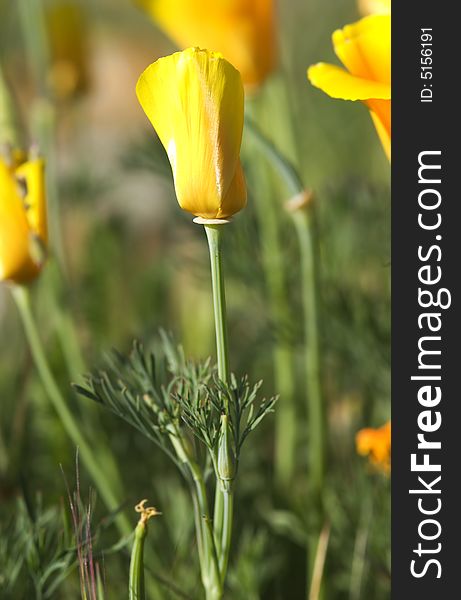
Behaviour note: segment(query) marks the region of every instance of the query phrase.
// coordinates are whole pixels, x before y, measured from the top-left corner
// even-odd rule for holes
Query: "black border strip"
[[[458,579],[461,575],[460,545],[461,541],[461,404],[457,375],[461,371],[459,341],[460,334],[458,304],[461,273],[460,263],[461,221],[458,217],[461,200],[456,181],[461,166],[458,136],[461,99],[455,89],[460,83],[460,69],[457,51],[459,44],[459,26],[447,3],[418,0],[418,2],[393,2],[392,10],[392,376],[392,599],[397,600],[416,598],[420,600],[450,600],[460,596]],[[432,79],[422,77],[425,60],[421,37],[421,28],[432,28]],[[451,296],[451,308],[422,307],[419,302],[430,303],[429,294],[418,297],[418,288],[431,291],[435,297],[442,287],[449,291],[440,295],[444,305]],[[411,471],[411,455],[417,453],[416,463],[422,464],[425,452],[431,465],[440,465],[440,471]],[[441,443],[441,449],[418,449],[418,433],[425,433],[425,440]],[[423,316],[418,325],[418,315],[431,312],[440,316],[430,320],[433,327],[440,325],[440,331],[429,331],[429,319]],[[434,224],[440,213],[441,223],[437,229],[425,229],[418,224],[419,214],[426,225]],[[440,165],[442,169],[423,169],[418,179],[418,156],[424,164]],[[422,89],[432,90],[432,102],[421,102]],[[441,376],[440,380],[411,380],[412,376]],[[422,208],[419,204],[437,203],[439,193],[441,204],[432,210]],[[420,279],[436,279],[440,272],[439,283],[423,284]],[[441,354],[420,354],[419,342],[424,351],[435,350]],[[441,425],[432,432],[422,431],[436,425],[440,417]],[[440,387],[441,399],[436,403],[436,387]],[[426,392],[417,393],[423,386],[430,386]],[[441,340],[421,338],[438,335]],[[421,513],[438,509],[433,515]],[[419,489],[426,493],[408,493]],[[441,153],[419,155],[428,151]]]

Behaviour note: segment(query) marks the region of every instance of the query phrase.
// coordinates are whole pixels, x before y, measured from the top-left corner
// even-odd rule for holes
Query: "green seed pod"
[[[227,415],[223,414],[221,417],[221,429],[218,450],[218,459],[217,463],[218,473],[223,491],[230,491],[236,472],[236,468],[235,457],[231,439],[230,428]]]
[[[147,524],[140,519],[136,527],[133,546],[131,556],[130,567],[129,590],[129,596],[130,600],[145,600],[144,571],[144,561],[143,557],[144,553],[144,542],[147,531]]]
[[[130,563],[129,590],[129,600],[145,600],[144,567],[144,543],[147,533],[147,522],[153,516],[160,514],[154,507],[145,507],[146,500],[142,500],[134,509],[141,514],[140,519],[136,527],[135,531]]]

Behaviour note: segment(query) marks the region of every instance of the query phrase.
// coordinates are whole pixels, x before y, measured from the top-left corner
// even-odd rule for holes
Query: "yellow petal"
[[[47,212],[45,188],[45,180],[44,163],[43,159],[39,158],[25,162],[16,169],[15,174],[18,179],[22,179],[25,184],[25,194],[24,201],[27,208],[26,215],[30,229],[39,236],[42,242],[46,245],[48,241],[47,222]]]
[[[391,145],[391,89],[389,85],[354,77],[341,68],[323,63],[308,68],[308,77],[311,83],[332,97],[351,101],[361,100],[368,106],[374,123],[387,157],[390,159]]]
[[[259,85],[275,67],[276,55],[274,0],[203,0],[199,3],[195,0],[138,0],[138,2],[180,48],[195,46],[203,47],[219,52],[239,70],[246,85]]]
[[[391,79],[391,15],[373,15],[364,18],[357,22],[334,32],[332,38],[335,52],[349,72],[354,76],[390,85]]]
[[[224,198],[221,206],[216,216],[219,219],[226,219],[231,217],[242,209],[246,203],[246,185],[242,167],[239,160],[235,173],[228,190]],[[204,217],[207,218],[215,218],[213,217]]]
[[[242,135],[244,102],[242,81],[239,72],[218,53],[191,48],[158,60],[147,68],[138,80],[136,91],[141,105],[156,131],[167,152],[172,168],[177,198],[181,208],[204,218],[226,218],[237,212],[246,204],[246,189],[241,171],[239,155]]]
[[[391,160],[391,100],[377,100],[373,99],[366,102],[370,110],[370,113],[374,123],[375,127],[388,159]]]
[[[367,100],[371,98],[380,99],[390,99],[391,95],[391,85],[351,75],[346,71],[340,67],[324,63],[319,63],[309,68],[307,74],[311,83],[332,97],[347,100]]]
[[[18,185],[9,168],[0,159],[0,280],[11,280],[17,283],[24,283],[32,279],[38,274],[39,268],[32,259],[30,253],[30,246],[32,233],[30,229],[23,200],[21,197]]]

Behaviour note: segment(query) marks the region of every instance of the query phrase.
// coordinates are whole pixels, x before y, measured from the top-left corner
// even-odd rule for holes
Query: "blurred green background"
[[[22,124],[31,142],[41,142],[48,119],[53,119],[56,138],[53,152],[59,202],[61,239],[51,240],[52,252],[65,258],[67,280],[60,297],[75,319],[84,365],[73,362],[77,372],[100,364],[103,353],[115,347],[126,352],[134,337],[150,341],[160,327],[173,332],[191,357],[205,357],[215,352],[207,250],[202,230],[177,206],[166,156],[136,99],[134,89],[139,74],[150,63],[176,48],[130,0],[81,0],[81,80],[61,72],[63,91],[50,116],[33,71],[21,23],[20,4],[28,11],[32,0],[1,0],[0,5],[0,60],[19,105]],[[389,481],[370,471],[365,460],[356,456],[354,438],[360,427],[379,426],[390,417],[390,170],[365,106],[334,100],[309,85],[305,68],[318,61],[336,62],[330,41],[333,30],[360,17],[352,0],[285,0],[278,5],[280,68],[265,84],[251,107],[269,136],[275,139],[284,126],[280,112],[291,118],[303,181],[315,191],[320,261],[323,384],[328,423],[327,501],[331,532],[325,567],[325,599],[378,600],[390,597]],[[71,488],[75,477],[75,449],[67,438],[38,380],[8,288],[0,285],[0,598],[78,598],[80,593],[70,530],[70,513],[62,468]],[[303,475],[307,458],[307,439],[298,439],[297,476],[290,489],[277,491],[273,483],[273,421],[270,417],[256,433],[244,453],[236,496],[236,521],[227,599],[299,600],[306,597],[306,531],[310,524]],[[278,393],[273,380],[272,347],[278,335],[286,336],[297,357],[297,411],[300,420],[306,419],[302,370],[302,315],[297,248],[293,230],[282,206],[287,198],[273,175],[268,175],[273,198],[268,200],[268,210],[279,210],[291,317],[282,332],[276,330],[269,310],[254,197],[265,192],[253,172],[253,151],[245,135],[242,154],[249,190],[248,206],[228,229],[225,254],[232,370],[263,380],[265,394]],[[128,514],[139,499],[147,496],[165,515],[152,523],[149,535],[160,562],[149,566],[165,581],[164,598],[200,598],[199,575],[195,553],[191,507],[178,475],[160,452],[126,424],[99,407],[92,408],[97,435],[104,439],[118,462]],[[57,279],[56,261],[51,262],[33,288],[34,308],[54,371],[76,415],[85,399],[75,397],[69,383],[79,378],[67,368],[58,332],[61,316],[50,296]],[[128,565],[126,551],[115,546],[119,538],[101,502],[96,500],[93,522],[95,549],[104,572],[107,599],[127,598]],[[91,484],[83,467],[79,468],[84,499]],[[54,3],[42,2],[45,12]],[[182,596],[167,582],[174,582]]]

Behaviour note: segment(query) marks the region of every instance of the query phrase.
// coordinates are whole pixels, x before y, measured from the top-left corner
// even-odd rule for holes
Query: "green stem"
[[[87,369],[79,343],[77,328],[72,315],[69,296],[65,287],[66,282],[65,275],[58,262],[54,260],[48,264],[46,276],[47,280],[43,290],[46,294],[45,300],[51,307],[56,334],[60,345],[69,376],[72,381],[77,381]],[[119,468],[109,443],[108,437],[102,426],[103,414],[94,402],[83,402],[78,404],[78,418],[80,429],[86,432],[86,436],[92,439],[92,450],[96,460],[104,465],[107,476],[112,483],[112,490],[117,497],[121,497],[123,492],[122,480]]]
[[[223,224],[204,224],[208,242],[210,258],[216,337],[218,369],[218,377],[227,384],[229,380],[229,371],[226,304],[222,260],[221,233]],[[233,507],[232,496],[222,491],[218,478],[216,481],[213,542],[220,539],[217,543],[219,550],[219,562],[218,571],[222,588],[224,585],[226,575],[232,535],[232,519]]]
[[[215,541],[216,545],[219,547],[222,536],[223,529],[224,507],[224,495],[219,484],[216,487],[215,495],[214,510],[213,526]]]
[[[29,291],[26,287],[14,286],[12,292],[18,308],[35,364],[45,390],[59,417],[66,432],[72,441],[78,448],[84,464],[89,473],[105,504],[110,511],[117,511],[119,504],[112,491],[110,483],[105,472],[95,460],[91,448],[82,434],[65,400],[58,387],[47,361],[42,343],[31,311]],[[121,513],[116,516],[116,523],[121,535],[129,535],[131,528],[128,519]]]
[[[224,584],[224,580],[227,570],[231,542],[233,518],[233,494],[232,490],[223,492],[223,521],[222,542],[220,559],[220,563],[219,565],[223,584]]]
[[[294,478],[296,463],[296,449],[297,435],[295,401],[295,391],[293,367],[293,350],[290,343],[280,340],[274,350],[274,363],[276,387],[281,399],[277,409],[275,425],[275,481],[280,493],[286,490]]]
[[[310,446],[309,459],[310,486],[314,498],[319,499],[323,486],[325,453],[324,442],[325,420],[320,381],[319,346],[318,317],[316,291],[316,263],[311,218],[307,209],[295,211],[292,216],[296,228],[300,253],[302,273],[301,280],[305,327],[306,347],[307,394],[309,423],[309,442]]]
[[[218,371],[218,377],[227,384],[229,376],[228,349],[227,332],[225,292],[222,263],[221,240],[221,231],[222,225],[205,224],[204,226],[206,233],[209,247],[211,270],[213,301],[215,322],[216,336]]]
[[[191,494],[193,502],[194,514],[195,527],[196,531],[196,536],[200,567],[202,579],[202,583],[205,585],[206,579],[205,575],[206,571],[205,552],[203,536],[202,517],[198,500],[197,496],[193,487],[191,487]]]
[[[321,390],[319,351],[318,314],[316,294],[317,274],[313,224],[311,220],[310,205],[290,213],[296,230],[301,260],[301,282],[303,302],[305,337],[306,382],[309,435],[309,477],[310,497],[318,518],[317,532],[309,535],[308,546],[308,569],[309,581],[312,576],[316,550],[320,536],[323,517],[322,493],[325,459],[325,421]],[[258,128],[248,116],[245,120],[247,130],[264,155],[284,181],[288,191],[292,197],[305,193],[305,187],[295,167]]]
[[[280,400],[275,416],[274,467],[274,475],[277,488],[282,494],[290,485],[295,474],[297,431],[295,402],[294,349],[286,334],[286,329],[291,320],[287,291],[286,272],[283,257],[283,243],[281,237],[281,229],[282,221],[279,207],[275,201],[273,189],[268,179],[267,166],[264,161],[264,157],[258,161],[252,148],[259,149],[254,139],[248,139],[246,147],[251,155],[252,165],[257,183],[257,189],[254,195],[256,212],[261,239],[260,243],[265,282],[275,336],[273,346],[273,360],[275,389],[280,396]],[[253,111],[253,103],[247,102],[247,111]]]
[[[215,328],[218,370],[218,376],[222,381],[227,382],[229,369],[228,362],[228,354],[227,331],[226,308],[225,292],[222,261],[221,246],[221,227],[224,225],[204,225],[208,243],[210,258],[213,303],[215,323]],[[214,513],[214,519],[213,524],[216,544],[219,548],[222,534],[223,518],[223,493],[217,481],[215,492]]]
[[[322,528],[315,545],[315,551],[313,559],[313,564],[309,572],[311,575],[308,584],[309,591],[307,598],[309,600],[321,600],[323,597],[323,592],[322,585],[324,577],[324,570],[330,534],[330,526],[328,522]]]
[[[290,213],[296,229],[301,260],[301,282],[304,312],[306,349],[306,363],[309,427],[309,440],[310,446],[309,463],[310,485],[315,495],[320,493],[323,481],[324,461],[324,409],[321,395],[319,349],[318,319],[316,294],[317,282],[314,235],[310,212],[311,207],[308,206]],[[247,125],[253,137],[268,159],[283,178],[290,193],[294,196],[304,193],[304,186],[295,168],[264,135],[251,120],[246,119]]]
[[[179,460],[182,466],[189,471],[191,477],[188,481],[193,503],[195,527],[201,577],[202,583],[206,591],[208,598],[208,590],[215,587],[220,584],[219,573],[219,566],[217,557],[215,540],[213,534],[209,532],[211,528],[209,524],[209,510],[206,489],[200,468],[192,459],[186,450],[177,425],[169,424],[167,427],[169,434],[170,441]]]
[[[202,475],[198,466],[190,460],[188,464],[190,469],[194,483],[195,489],[195,497],[197,501],[198,509],[198,516],[196,513],[196,526],[198,543],[202,546],[202,562],[201,566],[202,580],[206,593],[207,600],[214,598],[219,599],[222,595],[222,588],[216,544],[210,522],[210,516],[205,486]]]
[[[63,354],[69,376],[75,381],[79,377],[86,371],[86,367],[79,344],[75,323],[69,312],[68,307],[64,308],[57,297],[57,292],[54,290],[54,304],[53,308],[55,312],[56,331]]]

